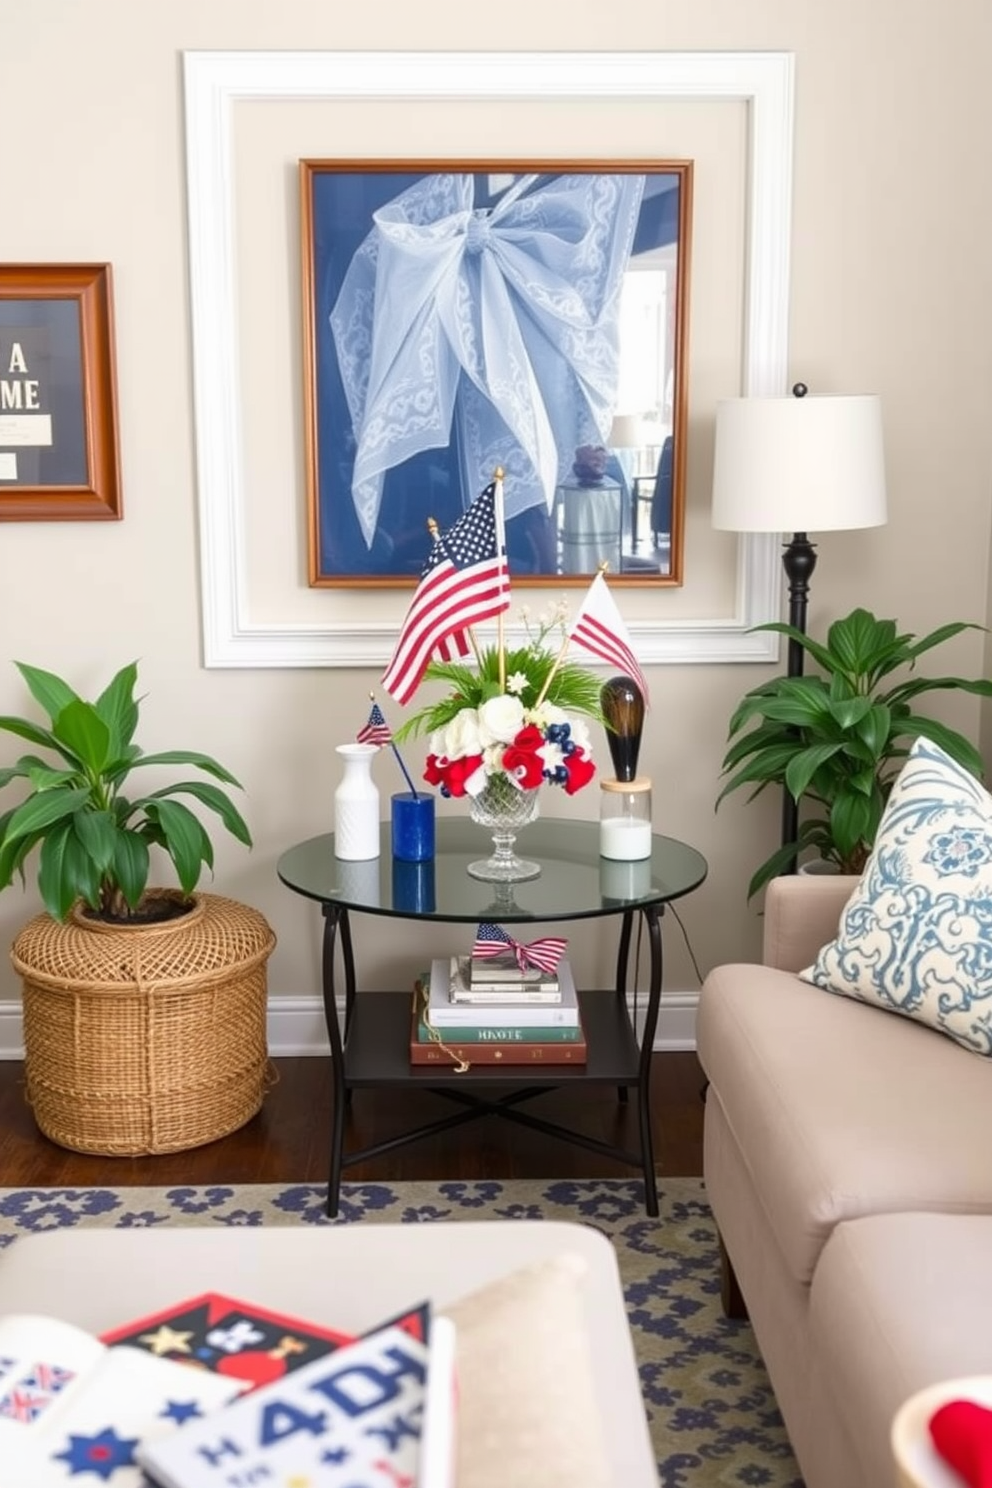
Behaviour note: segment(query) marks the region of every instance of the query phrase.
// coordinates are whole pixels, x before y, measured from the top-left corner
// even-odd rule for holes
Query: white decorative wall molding
[[[246,519],[236,302],[237,260],[235,224],[233,110],[238,101],[382,98],[536,100],[560,97],[737,100],[748,105],[747,252],[741,391],[746,395],[780,394],[786,389],[793,122],[793,56],[782,52],[619,53],[289,52],[188,52],[184,54],[189,245],[204,653],[207,667],[371,667],[386,664],[395,640],[395,623],[356,625],[349,618],[318,627],[253,619],[248,590],[245,545]],[[747,635],[749,627],[780,617],[781,569],[775,535],[750,535],[740,538],[733,614],[706,619],[629,621],[629,628],[641,659],[647,664],[772,661],[779,653],[775,634]]]
[[[273,1057],[313,1056],[329,1058],[329,1048],[322,1000],[317,995],[271,998],[268,1005],[267,1028],[269,1053]],[[655,1052],[690,1050],[695,1049],[695,1017],[698,993],[663,993],[654,1045]],[[19,1060],[24,1058],[21,1006],[20,999],[0,1003],[0,1060]],[[639,1003],[638,1032],[639,1036],[646,997],[642,994]],[[339,1017],[343,1018],[343,997],[339,1006]],[[361,995],[373,997],[377,994],[370,992]]]

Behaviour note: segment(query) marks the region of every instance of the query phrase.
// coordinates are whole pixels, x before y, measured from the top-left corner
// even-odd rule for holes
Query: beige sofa
[[[709,974],[701,992],[697,1023],[697,1049],[707,1077],[704,1174],[728,1261],[724,1278],[724,1304],[733,1309],[737,1284],[750,1316],[807,1488],[886,1488],[896,1480],[888,1439],[893,1415],[908,1396],[937,1381],[992,1372],[992,1062],[919,1023],[810,986],[795,975],[833,935],[854,879],[802,876],[775,880],[766,894],[763,965],[726,965]]]

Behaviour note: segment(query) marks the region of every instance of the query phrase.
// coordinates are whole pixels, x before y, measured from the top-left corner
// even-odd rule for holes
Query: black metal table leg
[[[628,911],[623,914],[618,948],[616,968],[616,990],[619,997],[626,997],[627,974],[633,918],[633,913]],[[629,1091],[627,1086],[622,1085],[617,1087],[618,1102],[622,1104],[628,1104]]]
[[[345,1022],[346,1036],[355,994],[354,967],[347,910],[330,902],[322,906],[324,925],[322,956],[322,988],[325,1018],[331,1052],[332,1076],[332,1122],[330,1146],[330,1162],[326,1211],[330,1218],[337,1216],[343,1163],[346,1096],[343,1047],[336,1004],[334,966],[337,931],[341,928],[345,964],[346,1004]]]
[[[641,1150],[645,1189],[645,1206],[647,1214],[652,1217],[658,1217],[659,1208],[653,1151],[650,1108],[651,1069],[653,1046],[659,1011],[663,966],[663,955],[659,907],[650,904],[641,910],[648,932],[650,958],[649,995],[641,1046],[637,1092]]]

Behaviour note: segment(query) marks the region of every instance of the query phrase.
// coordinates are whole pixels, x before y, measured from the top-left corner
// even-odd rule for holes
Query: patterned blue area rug
[[[331,1222],[324,1213],[325,1189],[320,1185],[265,1185],[156,1188],[0,1189],[0,1248],[15,1242],[19,1235],[60,1227],[238,1226],[532,1219],[589,1223],[609,1238],[616,1250],[662,1488],[803,1488],[750,1325],[725,1319],[720,1306],[717,1237],[701,1179],[659,1179],[661,1218],[647,1219],[639,1180],[366,1183],[342,1185],[341,1214]]]

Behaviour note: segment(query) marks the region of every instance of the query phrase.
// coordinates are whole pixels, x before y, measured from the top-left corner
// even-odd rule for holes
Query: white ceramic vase
[[[335,746],[343,764],[344,775],[334,794],[335,855],[342,860],[364,860],[378,858],[380,850],[380,796],[371,774],[372,761],[379,751],[379,745],[352,743]]]

